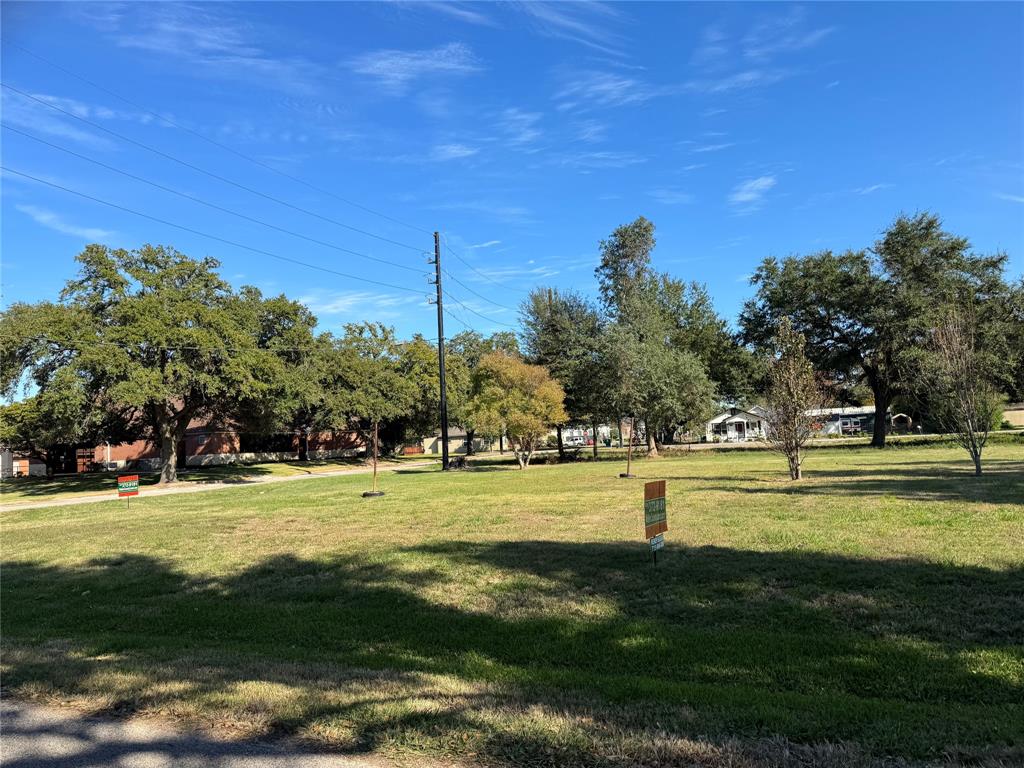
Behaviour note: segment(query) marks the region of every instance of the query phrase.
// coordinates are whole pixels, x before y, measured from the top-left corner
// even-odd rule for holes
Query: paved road
[[[94,768],[113,766],[120,768],[288,768],[384,768],[391,764],[378,759],[303,751],[274,744],[220,741],[198,733],[182,732],[168,726],[147,721],[122,721],[87,717],[71,711],[6,700],[0,703],[0,767],[7,768]]]
[[[241,487],[258,484],[296,481],[343,475],[372,473],[372,467],[362,467],[353,469],[343,469],[284,476],[269,475],[265,476],[254,475],[243,479],[236,479],[224,481],[192,482],[186,480],[170,486],[144,486],[140,491],[140,497],[147,497],[185,493],[195,493]],[[95,503],[116,500],[112,492],[102,494],[25,502],[16,502],[0,506],[0,512],[46,507],[66,506],[87,503]],[[380,472],[426,467],[434,465],[436,461],[431,460],[379,466]]]

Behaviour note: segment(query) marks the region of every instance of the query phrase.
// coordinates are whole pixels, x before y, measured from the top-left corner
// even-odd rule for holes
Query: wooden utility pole
[[[440,417],[442,452],[442,470],[446,472],[449,468],[449,447],[448,424],[444,340],[443,311],[443,298],[440,245],[439,233],[434,231],[434,258],[437,314],[438,336],[438,349],[440,396]]]

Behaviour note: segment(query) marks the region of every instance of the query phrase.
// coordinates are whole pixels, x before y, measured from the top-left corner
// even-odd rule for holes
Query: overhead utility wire
[[[398,241],[352,226],[293,204],[240,183],[232,180],[119,133],[30,94],[6,83],[0,83],[5,88],[94,128],[210,177],[275,203],[369,237],[421,253],[423,248]]]
[[[494,284],[509,290],[529,295],[530,291],[510,286],[492,278],[485,273],[479,270],[471,264],[465,259],[451,246],[446,234],[442,233],[445,244],[449,252],[470,269],[475,272],[486,280]]]
[[[479,293],[461,281],[448,271],[446,269],[442,269],[443,273],[454,282],[469,292],[481,299],[496,306],[513,312],[517,311],[515,308],[496,302]]]
[[[38,137],[0,121],[1,127],[63,152],[124,176],[208,207],[316,244],[359,257],[416,273],[423,273],[424,270],[366,254],[290,230],[232,210],[128,172]]]
[[[471,332],[475,330],[464,320],[458,315],[450,310],[450,308],[445,307],[443,311],[447,315],[457,322],[465,329]]]
[[[518,328],[518,326],[494,319],[475,310],[462,301],[457,297],[453,295],[449,290],[445,292],[446,297],[453,301],[467,311],[491,323],[505,326],[511,328]]]
[[[61,190],[85,199],[153,221],[239,248],[280,260],[349,279],[412,293],[420,294],[421,290],[356,276],[268,251],[243,244],[131,209],[124,206],[94,197],[87,194],[1,165],[0,170],[17,175],[48,186]]]
[[[5,45],[9,45],[56,69],[155,117],[163,122],[217,147],[229,152],[247,161],[322,194],[327,195],[346,204],[391,222],[425,234],[430,234],[430,231],[380,212],[334,193],[274,167],[240,151],[206,136],[199,132],[182,125],[155,111],[43,57],[13,42],[5,41]]]

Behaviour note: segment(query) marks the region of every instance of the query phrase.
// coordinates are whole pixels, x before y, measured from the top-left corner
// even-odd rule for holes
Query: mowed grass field
[[[413,764],[434,758],[492,765],[890,765],[928,763],[1020,765],[1024,762],[1024,441],[992,445],[983,478],[973,478],[966,452],[951,446],[813,450],[808,457],[804,482],[786,481],[784,460],[767,452],[694,453],[635,463],[638,480],[619,480],[620,463],[603,461],[533,467],[524,473],[497,463],[448,474],[411,468],[382,476],[383,499],[361,499],[369,479],[356,475],[133,500],[130,513],[118,502],[12,511],[2,515],[3,684],[6,695],[69,704],[91,712],[170,717],[232,736],[293,737],[342,752],[379,754]],[[643,480],[667,479],[670,530],[655,567],[642,535]]]

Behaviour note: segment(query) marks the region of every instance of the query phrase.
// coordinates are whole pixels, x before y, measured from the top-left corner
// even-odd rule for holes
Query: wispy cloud
[[[487,278],[495,280],[508,280],[529,278],[534,279],[550,278],[559,274],[559,270],[549,266],[541,266],[478,268],[479,274],[469,276],[475,282],[480,282]]]
[[[482,200],[459,200],[435,204],[429,207],[433,210],[469,211],[495,220],[510,224],[524,224],[532,222],[532,212],[526,207],[508,204],[481,199]]]
[[[335,292],[319,291],[299,298],[300,302],[304,304],[316,315],[334,318],[349,316],[363,318],[372,312],[375,318],[388,318],[399,317],[413,305],[425,303],[425,299],[414,295],[406,295],[359,291],[343,291]]]
[[[553,156],[552,161],[557,164],[567,167],[588,169],[611,168],[621,168],[641,164],[647,162],[647,158],[632,152],[624,151],[596,151],[592,152],[574,152]]]
[[[793,7],[786,15],[765,17],[752,27],[743,40],[743,54],[747,59],[765,61],[780,55],[795,53],[816,46],[834,31],[833,27],[808,28],[806,21],[806,11],[800,7]]]
[[[789,75],[788,71],[781,69],[747,69],[733,74],[717,77],[698,78],[687,81],[685,87],[689,90],[711,94],[722,94],[734,91],[765,86],[777,83]]]
[[[581,141],[589,143],[595,143],[606,140],[607,135],[607,125],[596,120],[585,120],[576,125],[576,138]]]
[[[485,249],[493,247],[501,244],[501,240],[492,240],[481,243],[475,244],[471,244],[465,247],[469,250],[478,249]]]
[[[690,64],[702,74],[688,81],[685,86],[690,90],[711,94],[725,94],[730,92],[773,85],[794,73],[791,67],[780,65],[778,61],[818,45],[835,30],[831,27],[813,27],[809,25],[806,12],[800,8],[795,8],[783,14],[764,15],[740,36],[730,34],[722,24],[711,24],[702,31],[700,41],[691,55]]]
[[[624,42],[617,29],[621,27],[621,12],[609,5],[596,2],[579,3],[547,2],[540,0],[533,0],[513,5],[530,19],[534,28],[545,36],[572,41],[618,58],[624,55]]]
[[[645,102],[657,95],[658,91],[642,81],[635,78],[613,73],[598,71],[584,71],[569,76],[554,96],[557,110],[563,111],[618,107]]]
[[[664,188],[659,188],[648,191],[648,195],[656,201],[664,205],[678,205],[687,204],[693,202],[693,195],[679,190]]]
[[[389,90],[398,94],[406,92],[413,82],[429,76],[448,75],[464,75],[478,72],[482,68],[469,47],[461,43],[453,42],[433,49],[408,51],[389,49],[367,52],[348,60],[348,67],[354,72],[372,77]]]
[[[894,184],[886,183],[877,183],[871,185],[854,189],[853,192],[859,195],[867,195],[886,188],[891,188]]]
[[[56,213],[45,209],[30,205],[18,204],[16,209],[29,216],[38,224],[49,229],[84,240],[97,241],[107,239],[113,235],[114,231],[91,227],[85,227],[72,224]]]
[[[436,145],[431,152],[431,159],[435,161],[441,162],[469,157],[477,154],[480,150],[461,144],[455,143]]]
[[[419,0],[408,5],[420,9],[426,9],[446,15],[467,23],[483,26],[496,26],[497,22],[490,16],[481,12],[478,4],[455,2],[435,2],[431,0]]]
[[[723,143],[704,144],[695,146],[690,149],[691,152],[696,153],[706,153],[722,151],[731,147],[735,146],[735,142],[721,142]]]
[[[280,57],[270,54],[258,41],[259,33],[250,20],[233,17],[223,5],[178,3],[136,3],[119,6],[113,13],[81,15],[112,38],[117,46],[136,49],[188,63],[197,74],[244,81],[293,93],[311,93],[316,91],[325,74],[323,66],[301,56]]]
[[[750,211],[755,210],[761,206],[767,193],[776,186],[778,180],[773,176],[763,176],[747,180],[740,183],[734,188],[728,199],[731,204],[744,211]]]
[[[1006,201],[1024,204],[1024,196],[1004,193],[994,193],[994,197]]]
[[[534,112],[529,112],[516,108],[507,108],[500,113],[497,118],[497,127],[505,135],[507,143],[512,147],[522,149],[532,144],[541,138],[543,134],[539,127],[542,114]]]

